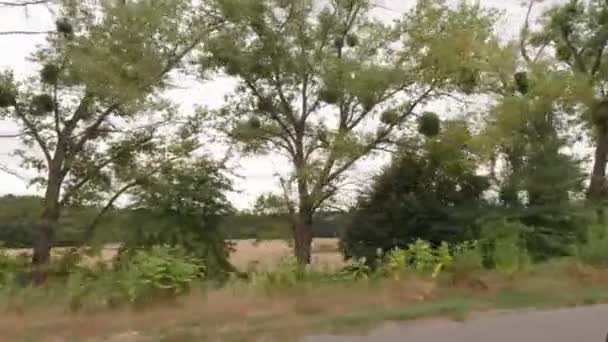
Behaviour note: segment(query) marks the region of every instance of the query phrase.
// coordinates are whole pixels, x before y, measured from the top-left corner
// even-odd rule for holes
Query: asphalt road
[[[498,314],[486,314],[464,322],[445,321],[439,320],[401,324],[394,324],[375,331],[366,336],[312,336],[305,338],[303,342],[443,342],[529,342],[607,342],[608,326],[608,305],[603,306],[585,307],[543,312],[525,312]]]

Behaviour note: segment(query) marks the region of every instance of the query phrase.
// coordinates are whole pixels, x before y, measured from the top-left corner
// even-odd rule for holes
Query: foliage
[[[406,249],[396,248],[390,251],[386,257],[385,266],[390,274],[398,278],[403,273],[413,272],[422,275],[429,275],[436,278],[443,269],[449,269],[453,263],[453,257],[448,244],[444,242],[440,244],[438,248],[433,248],[429,242],[421,240],[417,240],[414,244],[410,244]]]
[[[484,247],[487,254],[486,261],[490,266],[504,273],[511,274],[519,270],[524,269],[529,266],[531,262],[531,258],[528,252],[525,237],[529,232],[529,228],[518,221],[509,221],[503,219],[496,221],[492,221],[485,224],[482,229],[482,235]]]
[[[154,246],[148,249],[136,251],[133,255],[120,263],[113,274],[119,294],[130,303],[142,303],[155,299],[167,297],[171,298],[184,293],[188,291],[194,281],[204,276],[205,269],[201,261],[188,255],[183,249],[163,246]]]
[[[286,215],[288,207],[283,198],[275,194],[269,193],[260,195],[256,200],[253,209],[253,213],[257,215],[269,215],[271,216]]]
[[[101,265],[95,268],[72,268],[70,272],[61,279],[54,279],[51,286],[56,286],[60,283],[63,287],[63,296],[67,298],[71,310],[75,311],[91,309],[95,310],[112,308],[127,305],[145,305],[165,300],[172,300],[187,293],[193,288],[194,284],[204,279],[206,274],[205,268],[201,261],[187,254],[183,249],[165,246],[154,246],[150,248],[141,249],[128,256],[124,255],[113,265]]]
[[[268,293],[271,294],[273,290],[291,288],[299,284],[307,275],[308,271],[305,266],[300,265],[294,257],[284,257],[279,262],[274,270],[268,271],[254,272],[251,276],[251,282],[253,286],[262,289]]]
[[[115,208],[108,210],[90,242],[85,240],[85,234],[86,227],[98,213],[100,209],[94,206],[73,206],[65,208],[55,235],[55,246],[68,247],[80,246],[88,242],[97,248],[107,244],[121,243],[132,239],[139,229],[149,231],[163,231],[157,225],[164,222],[152,211],[147,209],[128,208]],[[0,238],[6,248],[28,248],[32,246],[36,232],[36,223],[42,210],[42,198],[38,197],[6,195],[0,198]],[[259,215],[247,212],[236,212],[221,213],[218,229],[226,239],[236,240],[247,239],[267,240],[272,239],[288,239],[291,233],[289,217],[285,215]],[[313,236],[320,238],[334,238],[340,236],[344,226],[349,220],[349,213],[320,212],[313,226]]]
[[[469,274],[475,271],[477,271],[483,268],[484,258],[480,244],[476,241],[467,241],[455,246],[453,250],[453,262],[450,270],[455,274],[463,275],[464,274]]]
[[[466,88],[466,92],[474,92],[483,82],[476,81],[487,66],[484,62],[488,56],[501,48],[491,33],[495,14],[463,2],[455,9],[446,6],[443,1],[418,1],[414,8],[392,24],[386,24],[373,19],[371,2],[363,0],[334,1],[318,6],[313,1],[295,2],[268,0],[253,2],[246,0],[215,0],[214,4],[228,23],[226,29],[208,42],[201,64],[215,66],[238,81],[238,86],[224,107],[214,114],[221,122],[220,126],[244,152],[262,154],[272,152],[285,156],[291,165],[291,171],[279,178],[296,231],[296,247],[301,263],[310,261],[310,228],[316,211],[332,203],[344,182],[345,176],[358,162],[378,149],[391,143],[397,131],[408,126],[423,103],[442,97],[443,91],[454,91]],[[431,121],[430,130],[437,127]]]
[[[527,78],[529,85],[525,94],[513,92],[503,95],[484,118],[484,128],[480,136],[485,157],[492,159],[494,164],[499,160],[505,164],[496,177],[502,203],[506,206],[532,206],[563,205],[569,201],[573,195],[580,194],[583,188],[584,175],[581,168],[581,160],[565,149],[581,139],[580,132],[571,129],[576,123],[576,118],[572,115],[576,111],[571,101],[571,88],[564,86],[575,82],[567,72],[553,70],[549,65],[540,64],[532,66]]]
[[[600,266],[608,266],[608,227],[604,224],[597,224],[597,223],[587,227],[587,234],[585,242],[574,246],[574,253],[578,260],[589,265]]]
[[[356,281],[364,279],[368,279],[372,271],[371,267],[370,267],[365,259],[366,258],[362,258],[358,260],[352,260],[350,264],[345,267],[339,272],[338,277],[352,281]]]
[[[583,1],[570,0],[544,12],[539,21],[538,29],[528,33],[527,25],[522,38],[522,52],[525,60],[531,60],[530,54],[535,53],[539,59],[551,66],[552,70],[558,70],[571,76],[568,83],[556,83],[554,87],[559,90],[558,84],[569,84],[561,89],[571,92],[569,98],[578,108],[573,113],[578,122],[583,123],[582,127],[587,127],[591,137],[595,144],[595,158],[588,190],[589,197],[595,201],[605,199],[607,193],[605,184],[606,159],[608,155],[607,143],[608,137],[608,127],[603,104],[606,96],[602,89],[607,75],[606,60],[604,51],[608,42],[608,36],[605,25],[606,19],[605,2],[599,0]]]
[[[36,234],[37,224],[43,209],[43,199],[35,196],[19,196],[7,195],[0,198],[0,239],[6,248],[27,248],[32,247]],[[54,236],[55,246],[64,247],[81,246],[85,241],[85,233],[86,227],[95,217],[100,210],[93,206],[81,206],[75,205],[65,207],[61,216]],[[116,230],[124,230],[124,225],[116,219],[119,213],[115,212],[105,216],[104,220],[98,225],[100,233]],[[111,237],[100,237],[100,243],[117,242]]]
[[[9,255],[7,251],[0,245],[0,289],[11,286],[16,282],[18,277],[24,273],[26,269],[26,264],[22,258]]]
[[[223,217],[232,213],[232,208],[225,196],[225,192],[230,190],[230,182],[222,175],[220,167],[212,162],[202,159],[164,168],[157,176],[148,178],[143,186],[132,193],[135,213],[130,220],[132,227],[125,239],[124,248],[128,250],[159,245],[179,246],[206,263],[209,274],[217,275],[233,270],[228,261],[230,246],[225,240],[219,224]]]
[[[418,239],[422,239],[437,245],[443,241],[454,242],[467,239],[467,235],[473,233],[478,214],[485,205],[481,195],[489,186],[487,178],[477,175],[477,167],[473,145],[474,138],[462,122],[454,121],[445,123],[445,129],[437,136],[430,138],[403,142],[401,150],[393,159],[392,163],[377,177],[368,192],[361,197],[353,215],[352,221],[346,230],[343,240],[346,255],[352,257],[365,257],[372,261],[377,249],[387,252],[396,247],[404,247]]]
[[[238,212],[223,218],[220,230],[225,234],[226,238],[233,239],[254,239],[258,240],[281,239],[287,239],[291,238],[291,223],[290,218],[287,214],[279,215],[262,215],[245,212]],[[312,226],[312,230],[314,238],[335,238],[340,236],[344,226],[350,220],[349,213],[339,212],[319,212]]]
[[[491,257],[495,268],[500,272],[511,274],[517,271],[526,269],[530,265],[531,261],[526,249],[517,238],[504,238],[495,241],[493,253]]]
[[[193,5],[190,0],[145,2],[103,1],[92,10],[87,2],[61,1],[55,10],[61,18],[56,24],[57,31],[48,34],[46,43],[37,48],[31,59],[41,72],[33,77],[16,79],[10,71],[0,71],[0,119],[12,121],[18,130],[15,136],[23,143],[14,153],[21,160],[23,168],[35,172],[31,183],[44,190],[43,208],[36,225],[37,232],[33,260],[37,284],[44,282],[56,231],[64,206],[79,204],[103,204],[108,209],[128,190],[139,185],[145,178],[154,174],[167,163],[189,156],[199,145],[196,135],[200,129],[198,116],[183,116],[177,121],[176,107],[160,93],[166,89],[171,73],[180,68],[183,61],[205,37],[210,28],[207,24],[215,20],[203,14],[204,5]],[[101,219],[97,216],[87,225],[86,239]],[[170,128],[163,127],[169,122],[173,123]],[[107,211],[101,209],[100,216]]]
[[[571,246],[584,240],[585,228],[592,223],[595,216],[593,208],[579,207],[574,205],[558,206],[548,206],[509,209],[499,208],[488,211],[481,215],[478,222],[480,228],[479,236],[486,241],[493,241],[504,238],[511,238],[516,235],[521,239],[532,258],[538,261],[546,260],[550,258],[567,256],[571,254]]]

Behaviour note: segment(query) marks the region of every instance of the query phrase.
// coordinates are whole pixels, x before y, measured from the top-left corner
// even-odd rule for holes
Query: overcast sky
[[[235,179],[235,188],[240,191],[230,196],[234,204],[240,208],[249,207],[257,195],[278,188],[274,174],[289,171],[289,165],[281,159],[273,156],[243,159],[234,161],[239,177]],[[202,84],[192,81],[185,81],[180,88],[172,90],[170,94],[185,112],[192,111],[195,105],[206,105],[212,107],[221,106],[225,94],[231,91],[234,84],[229,80],[220,80]],[[37,68],[25,59],[35,50],[37,45],[44,43],[44,36],[0,36],[0,70],[11,69],[21,76],[37,72]],[[0,31],[35,30],[53,30],[53,19],[46,9],[32,6],[26,12],[18,9],[0,7]],[[525,16],[526,9],[521,0],[478,0],[482,6],[493,7],[503,11],[504,15],[499,28],[499,33],[506,39],[512,38],[518,34]],[[35,194],[40,191],[35,188],[28,188],[26,182],[0,171],[0,194]],[[413,4],[414,0],[378,0],[377,3],[387,9],[377,8],[376,14],[388,20],[400,14]],[[9,155],[18,145],[18,140],[0,139],[0,163],[18,169],[18,160]],[[371,159],[359,164],[354,176],[359,179],[368,178],[380,168],[381,161]],[[15,126],[5,121],[0,121],[0,134],[15,131]],[[534,15],[540,13],[543,7],[562,2],[567,0],[546,0],[534,10]]]

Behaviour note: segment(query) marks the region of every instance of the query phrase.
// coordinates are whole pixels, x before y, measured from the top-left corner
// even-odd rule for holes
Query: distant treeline
[[[0,243],[3,247],[16,248],[26,248],[31,247],[35,236],[35,225],[42,207],[40,198],[32,196],[17,196],[7,195],[0,198]],[[277,215],[257,215],[246,213],[237,213],[222,219],[221,230],[227,239],[282,239],[291,237],[291,226],[287,216]],[[97,215],[99,209],[93,207],[79,206],[67,208],[54,237],[57,246],[71,246],[80,245],[84,242],[85,234],[85,228]],[[95,241],[99,243],[107,243],[120,242],[129,231],[134,222],[130,218],[133,211],[126,209],[115,209],[108,213],[101,224],[96,230]],[[321,213],[315,222],[313,229],[315,237],[339,237],[349,218],[349,214],[339,213]],[[153,220],[149,220],[144,224],[153,224]]]

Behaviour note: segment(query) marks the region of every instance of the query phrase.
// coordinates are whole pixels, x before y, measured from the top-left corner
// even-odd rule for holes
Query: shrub
[[[586,264],[597,266],[608,266],[608,226],[599,224],[591,225],[587,228],[587,236],[585,242],[574,247],[574,253],[578,260]]]
[[[12,285],[24,275],[27,269],[28,261],[24,257],[20,256],[13,256],[9,255],[6,251],[0,248],[0,289],[6,288]]]
[[[15,271],[15,266],[14,259],[7,255],[4,251],[0,250],[0,288],[4,288],[10,283],[11,283],[14,277]]]
[[[486,178],[477,175],[477,166],[471,163],[473,152],[468,149],[470,137],[464,124],[452,121],[446,126],[446,130],[435,137],[418,141],[406,141],[390,163],[374,181],[372,185],[359,199],[351,222],[343,234],[343,246],[346,256],[356,258],[366,257],[369,264],[373,265],[377,249],[387,253],[395,248],[404,248],[419,239],[430,242],[433,247],[437,247],[443,241],[454,243],[477,237],[469,235],[476,230],[476,222],[482,209],[487,205],[481,195],[490,186]]]
[[[254,272],[251,277],[253,285],[264,289],[281,288],[288,288],[296,285],[304,278],[307,271],[303,266],[299,264],[295,258],[296,257],[285,257],[281,259],[273,271]]]
[[[483,240],[490,241],[518,235],[529,252],[531,257],[536,261],[544,261],[551,258],[571,255],[571,246],[584,240],[586,227],[592,223],[594,219],[593,210],[564,205],[562,206],[550,206],[506,209],[496,209],[490,212],[479,220],[481,228],[480,234]],[[488,254],[492,254],[492,248],[486,250]]]
[[[526,238],[532,233],[532,228],[525,225],[518,220],[509,220],[505,218],[501,218],[496,220],[492,220],[485,223],[482,228],[482,248],[485,255],[485,265],[489,268],[494,268],[502,272],[510,274],[518,270],[524,269],[531,263],[531,259],[527,245],[528,240]]]
[[[456,274],[467,274],[479,270],[483,268],[483,254],[480,246],[477,241],[467,241],[456,246],[453,251],[453,261],[451,270]]]
[[[338,274],[338,278],[343,279],[354,281],[364,279],[368,279],[372,271],[371,267],[367,263],[364,257],[360,259],[352,261],[351,264],[343,268]]]
[[[148,249],[139,250],[119,264],[112,275],[115,279],[118,291],[117,295],[131,303],[144,303],[159,298],[172,298],[188,291],[196,279],[203,277],[205,271],[201,261],[190,256],[181,248],[161,246],[154,246]]]
[[[236,271],[228,261],[231,245],[226,241],[220,228],[220,222],[222,217],[233,211],[225,195],[226,191],[230,190],[230,182],[221,172],[220,167],[212,162],[203,159],[193,163],[176,164],[166,168],[156,177],[147,179],[145,185],[134,192],[134,210],[128,220],[133,228],[124,239],[124,247],[130,251],[160,245],[178,246],[186,250],[191,255],[205,262],[207,274],[211,276],[224,277],[227,273]]]
[[[397,248],[392,250],[387,256],[385,266],[390,274],[398,278],[402,273],[413,272],[422,275],[430,275],[434,277],[438,276],[440,272],[444,269],[450,268],[453,262],[453,257],[450,250],[449,244],[442,242],[438,248],[433,248],[428,241],[418,240],[414,243],[409,245],[404,249]]]
[[[495,267],[500,272],[510,274],[514,273],[517,271],[527,268],[531,263],[531,259],[526,248],[522,244],[521,240],[516,237],[512,237],[508,238],[505,238],[495,241],[492,257]]]
[[[66,277],[70,274],[80,269],[80,265],[82,261],[82,256],[81,252],[76,248],[70,248],[56,260],[52,260],[51,269],[51,274],[55,276],[62,277]]]

